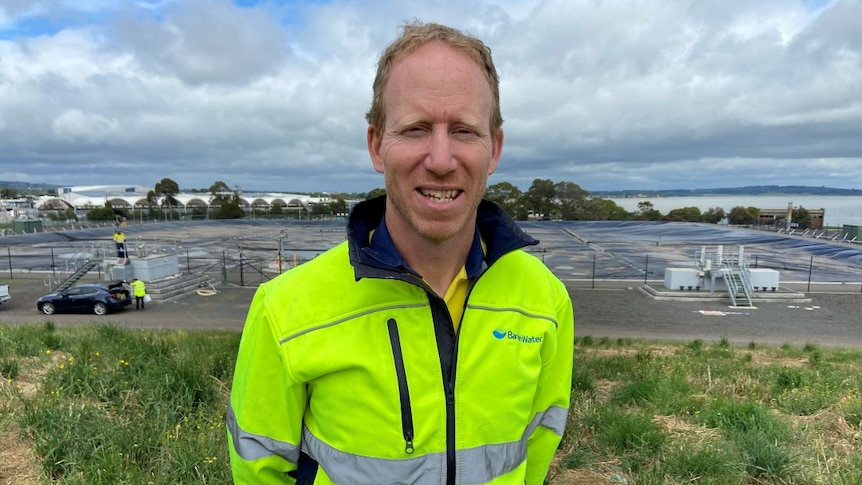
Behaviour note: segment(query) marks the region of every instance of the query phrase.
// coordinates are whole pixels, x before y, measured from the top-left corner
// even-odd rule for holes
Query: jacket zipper
[[[429,299],[431,304],[432,316],[440,361],[446,405],[446,428],[447,470],[446,485],[456,485],[456,441],[455,436],[456,432],[455,411],[455,375],[457,336],[454,331],[454,327],[447,307],[444,300],[438,296],[429,292]]]
[[[398,329],[397,325],[395,320],[390,318],[387,322],[387,325],[394,359],[395,369],[398,383],[402,425],[402,431],[405,442],[405,453],[412,454],[415,450],[413,442],[414,438],[414,430],[411,404],[406,373]]]
[[[460,330],[469,297],[478,277],[470,282],[465,300],[465,306],[458,332],[454,331],[454,325],[447,306],[444,300],[429,290],[428,292],[441,366],[446,404],[446,428],[447,470],[446,485],[456,485],[456,433],[455,410],[455,392],[456,372]]]

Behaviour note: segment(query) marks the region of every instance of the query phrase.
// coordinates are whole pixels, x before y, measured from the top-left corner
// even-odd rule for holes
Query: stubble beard
[[[432,213],[428,214],[421,214],[411,209],[409,201],[403,200],[400,192],[388,190],[397,185],[387,173],[384,178],[387,189],[387,204],[398,214],[400,218],[407,223],[414,232],[423,238],[438,243],[448,241],[467,228],[466,226],[473,220],[475,225],[475,216],[478,206],[485,192],[486,180],[482,183],[479,196],[471,205],[466,214],[457,214],[455,220],[445,214]]]

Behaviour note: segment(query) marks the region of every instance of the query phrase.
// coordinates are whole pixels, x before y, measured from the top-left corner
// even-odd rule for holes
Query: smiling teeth
[[[443,202],[447,202],[453,200],[457,196],[458,192],[457,190],[432,190],[424,189],[420,191],[424,196],[430,198],[435,199],[435,201]]]

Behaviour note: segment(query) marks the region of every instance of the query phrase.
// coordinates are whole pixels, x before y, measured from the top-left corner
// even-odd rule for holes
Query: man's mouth
[[[442,190],[420,189],[420,193],[427,198],[435,201],[436,202],[449,202],[455,199],[459,195],[460,191],[458,190]]]

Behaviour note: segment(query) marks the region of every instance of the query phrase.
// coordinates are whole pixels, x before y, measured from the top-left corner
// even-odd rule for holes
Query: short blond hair
[[[483,71],[490,87],[492,96],[492,112],[489,126],[492,138],[496,137],[503,123],[500,107],[499,92],[499,78],[493,60],[490,48],[479,39],[465,34],[458,30],[441,24],[414,21],[403,24],[401,36],[387,46],[379,58],[376,76],[373,85],[373,96],[370,110],[366,114],[366,120],[376,133],[382,134],[386,120],[385,107],[383,101],[383,92],[390,76],[393,64],[399,58],[430,42],[441,41],[470,57]]]

